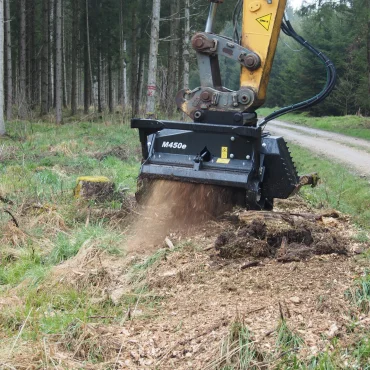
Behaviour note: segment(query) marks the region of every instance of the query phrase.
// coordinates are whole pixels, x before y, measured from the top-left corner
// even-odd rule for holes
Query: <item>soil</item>
[[[345,292],[353,283],[354,278],[366,270],[366,261],[357,260],[353,252],[356,246],[351,237],[354,230],[346,217],[335,211],[320,212],[311,209],[297,196],[286,201],[277,202],[275,212],[249,212],[238,210],[226,212],[222,218],[216,218],[219,209],[225,207],[224,198],[207,187],[198,188],[202,204],[192,202],[195,188],[159,182],[154,191],[155,196],[142,205],[131,208],[131,213],[136,215],[135,221],[129,230],[132,236],[127,245],[130,254],[124,257],[110,256],[97,246],[82,247],[77,256],[55,268],[51,277],[40,289],[50,289],[67,284],[90,293],[91,299],[103,299],[108,295],[113,304],[121,305],[124,294],[133,294],[138,299],[128,309],[123,320],[112,318],[107,324],[107,319],[97,317],[94,321],[87,324],[77,321],[61,336],[50,337],[31,348],[27,342],[20,341],[12,359],[6,359],[14,368],[25,369],[48,355],[59,368],[80,369],[82,364],[90,361],[92,354],[99,354],[102,363],[85,365],[89,369],[215,369],[214,362],[219,356],[220,346],[235,318],[242,318],[262,354],[278,357],[276,350],[277,327],[283,316],[291,330],[302,338],[303,344],[297,352],[300,357],[307,358],[329,348],[334,337],[345,346],[353,340],[359,330],[368,327],[368,321],[359,321],[352,331],[347,330],[356,315],[361,316],[345,297]],[[159,249],[163,252],[161,257],[133,280],[132,265],[145,261]],[[266,368],[273,368],[272,364],[266,363]],[[167,207],[160,206],[165,199]]]
[[[247,221],[243,220],[243,214],[239,215],[239,222],[237,222],[233,229],[221,233],[217,238],[215,242],[215,248],[219,253],[219,257],[231,259],[246,257],[261,258],[269,257],[274,258],[280,262],[288,262],[305,260],[314,255],[332,254],[333,253],[347,255],[347,251],[348,241],[336,235],[336,230],[324,226],[323,217],[312,217],[312,215],[302,215],[294,217],[287,213],[275,213],[271,219],[271,213],[258,213],[250,212],[246,214]]]

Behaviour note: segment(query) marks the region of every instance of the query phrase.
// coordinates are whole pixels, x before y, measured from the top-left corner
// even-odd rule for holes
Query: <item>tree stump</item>
[[[107,177],[99,176],[85,176],[77,178],[77,183],[74,192],[74,196],[79,199],[92,200],[102,202],[109,200],[113,198],[115,193],[115,187],[114,183],[110,181]]]

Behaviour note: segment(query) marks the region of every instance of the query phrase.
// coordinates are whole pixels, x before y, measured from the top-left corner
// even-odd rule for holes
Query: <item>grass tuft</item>
[[[253,370],[265,368],[264,360],[264,356],[258,349],[253,339],[249,330],[243,321],[239,317],[231,324],[229,332],[222,342],[220,357],[216,362],[216,369],[225,370],[239,370],[248,369]]]
[[[370,276],[369,271],[366,271],[364,275],[356,281],[354,286],[349,289],[345,292],[346,297],[354,304],[359,307],[362,312],[366,313],[370,313]]]
[[[285,319],[282,319],[278,325],[277,334],[276,344],[279,349],[284,352],[295,351],[297,351],[304,342],[303,342],[302,338],[297,335],[291,331],[291,330],[288,326]]]

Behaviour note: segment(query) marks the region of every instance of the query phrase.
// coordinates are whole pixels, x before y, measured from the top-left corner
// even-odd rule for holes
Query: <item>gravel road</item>
[[[370,141],[351,137],[343,135],[296,125],[274,120],[269,123],[266,130],[274,135],[283,136],[288,143],[291,142],[318,154],[342,163],[359,174],[370,177]]]

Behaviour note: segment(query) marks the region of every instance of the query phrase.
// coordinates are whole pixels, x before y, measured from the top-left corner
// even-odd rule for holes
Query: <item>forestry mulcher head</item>
[[[298,177],[285,142],[282,138],[262,134],[261,128],[246,126],[237,126],[224,124],[192,123],[138,119],[132,121],[132,127],[139,129],[144,161],[141,168],[140,179],[163,179],[224,186],[235,188],[237,203],[252,208],[271,208],[273,198],[287,198],[294,190],[298,183]]]
[[[239,204],[255,209],[270,209],[274,198],[288,198],[299,186],[299,179],[286,144],[282,137],[275,137],[263,131],[267,122],[285,113],[314,105],[325,98],[335,86],[335,70],[331,62],[302,38],[296,34],[287,17],[283,19],[286,0],[262,1],[257,3],[253,0],[238,0],[234,13],[235,31],[233,39],[213,34],[212,27],[217,7],[223,0],[211,0],[211,7],[207,23],[206,32],[195,33],[191,43],[196,52],[200,73],[201,86],[193,90],[183,90],[178,93],[176,100],[178,108],[190,117],[194,122],[180,122],[150,119],[132,119],[132,128],[139,129],[143,158],[140,179],[149,182],[153,179],[162,179],[215,185],[233,188]],[[326,86],[320,94],[304,102],[281,109],[258,122],[255,110],[264,103],[270,73],[278,39],[280,28],[322,60],[326,66],[328,79]],[[233,60],[241,65],[240,91],[232,91],[222,86],[218,59],[219,55]],[[243,11],[242,33],[239,38],[237,24],[238,16]]]

